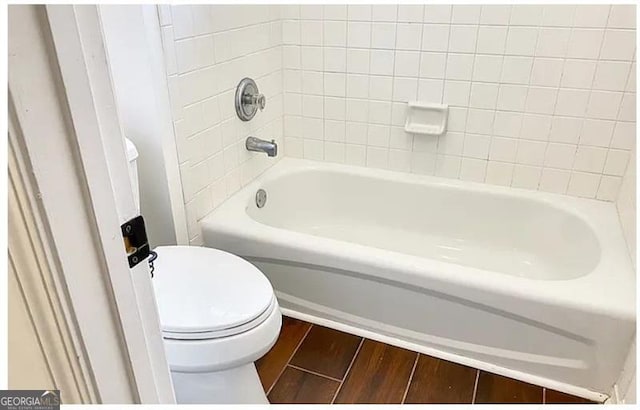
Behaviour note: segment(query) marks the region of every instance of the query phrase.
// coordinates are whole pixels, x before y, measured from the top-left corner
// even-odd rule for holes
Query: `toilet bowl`
[[[183,246],[162,246],[154,249],[158,255],[155,264],[153,283],[168,363],[178,404],[259,404],[268,403],[253,361],[266,354],[276,341],[281,328],[281,314],[271,284],[258,268],[243,259],[226,252],[210,248]],[[140,211],[137,163],[138,152],[135,146],[129,139],[125,139],[130,176],[136,207]]]
[[[178,404],[195,404],[230,403],[259,404],[268,402],[253,362],[268,352],[276,341],[281,327],[281,314],[271,285],[264,275],[252,264],[234,255],[216,249],[182,246],[162,246],[155,249],[158,254],[156,262],[153,281],[167,357]]]

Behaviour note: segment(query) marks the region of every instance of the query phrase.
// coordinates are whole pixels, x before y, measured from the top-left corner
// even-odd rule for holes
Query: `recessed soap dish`
[[[427,103],[415,101],[408,102],[405,126],[405,131],[409,133],[416,134],[431,135],[436,136],[444,134],[446,130],[448,115],[448,105],[444,104]]]

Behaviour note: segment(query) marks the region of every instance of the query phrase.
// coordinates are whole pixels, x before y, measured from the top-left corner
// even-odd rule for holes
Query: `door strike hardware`
[[[127,255],[129,266],[131,268],[135,266],[149,256],[150,252],[150,248],[147,237],[144,220],[141,214],[140,215],[124,223],[121,227],[122,234]]]

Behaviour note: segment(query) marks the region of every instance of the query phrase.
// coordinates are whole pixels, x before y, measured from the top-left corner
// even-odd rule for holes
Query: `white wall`
[[[198,221],[232,194],[281,158],[284,151],[283,141],[281,24],[278,6],[160,6],[159,10],[174,125],[190,243],[202,244]],[[233,101],[236,87],[242,78],[249,76],[255,80],[260,90],[267,98],[266,108],[249,122],[242,122],[236,115]],[[281,152],[277,158],[268,158],[265,154],[248,152],[244,147],[244,140],[250,135],[269,140],[276,139]]]
[[[453,5],[385,5],[315,6],[283,6],[283,64],[286,155],[305,158],[439,176],[609,200],[616,199],[635,136],[635,6],[549,5]],[[406,101],[415,100],[450,104],[449,133],[438,138],[408,134],[403,131]]]
[[[631,158],[624,176],[616,204],[621,224],[630,255],[634,265],[637,270],[636,249],[636,183],[636,152],[634,143],[634,149],[631,153]],[[618,399],[627,404],[632,404],[637,402],[636,395],[636,340],[635,338],[629,350],[625,364],[619,379],[616,384]]]
[[[139,153],[137,164],[139,178],[141,214],[145,217],[148,236],[152,247],[160,245],[174,245],[178,242],[187,243],[187,235],[175,143],[161,46],[156,7],[136,5],[102,5],[100,9],[102,26],[119,114],[125,135],[135,144]]]
[[[625,237],[631,258],[636,267],[636,181],[636,152],[632,151],[631,159],[623,179],[619,195],[616,202],[621,224]]]
[[[637,404],[636,391],[636,342],[635,337],[631,345],[620,376],[612,393],[613,396],[617,403],[624,404]]]

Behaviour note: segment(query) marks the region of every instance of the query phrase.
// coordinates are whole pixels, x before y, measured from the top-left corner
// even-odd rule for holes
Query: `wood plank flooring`
[[[407,350],[370,340],[364,340],[349,373],[345,379],[334,403],[352,404],[357,403],[374,403],[397,404],[402,403],[414,365],[419,354]]]
[[[276,404],[319,404],[342,403],[374,404],[483,403],[554,403],[593,403],[584,399],[475,369],[346,333],[283,316],[283,326],[278,340],[272,349],[255,364],[270,402]]]

